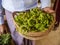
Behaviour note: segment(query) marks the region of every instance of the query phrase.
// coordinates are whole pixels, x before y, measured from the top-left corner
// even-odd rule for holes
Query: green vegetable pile
[[[7,33],[8,34],[4,34],[0,35],[0,45],[10,45],[11,43],[11,35]]]
[[[52,22],[54,18],[53,15],[52,15],[48,13],[44,12],[38,8],[33,8],[35,9],[31,9],[28,11],[22,12],[15,14],[18,15],[14,17],[16,18],[14,18],[16,23],[17,23],[20,28],[20,30],[18,30],[22,33],[33,32],[42,32],[46,31]]]

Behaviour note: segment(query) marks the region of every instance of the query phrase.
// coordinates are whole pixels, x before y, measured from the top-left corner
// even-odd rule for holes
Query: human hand
[[[48,13],[54,13],[55,12],[52,8],[48,7],[42,9],[44,10],[44,11]]]

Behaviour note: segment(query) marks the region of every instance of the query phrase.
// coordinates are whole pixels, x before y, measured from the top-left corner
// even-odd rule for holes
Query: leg
[[[23,41],[23,37],[18,34],[15,30],[15,26],[12,19],[12,13],[6,10],[5,9],[6,17],[7,21],[9,26],[12,37],[15,41],[17,44],[17,45],[21,45]]]

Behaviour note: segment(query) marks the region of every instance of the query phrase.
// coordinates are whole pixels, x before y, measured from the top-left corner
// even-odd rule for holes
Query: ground
[[[60,25],[59,23],[59,28],[58,26],[56,30],[52,30],[47,36],[46,38],[42,39],[41,39],[38,41],[36,41],[36,45],[60,45]]]

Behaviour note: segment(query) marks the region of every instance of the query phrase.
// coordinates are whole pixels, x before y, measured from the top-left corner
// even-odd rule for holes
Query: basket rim
[[[52,27],[52,25],[54,25],[54,23],[56,22],[56,16],[55,16],[55,13],[53,13],[53,16],[54,16],[54,21],[51,22],[51,24],[49,25],[49,28],[45,30],[47,30]],[[19,28],[19,26],[17,25],[17,22],[14,21],[14,17],[13,17],[13,21],[16,27],[17,26]],[[31,32],[31,33],[36,33],[36,32]],[[37,33],[40,33],[40,32],[37,32]],[[13,12],[16,13],[16,12]],[[42,31],[41,32],[42,32]]]
[[[55,23],[56,21],[56,14],[55,13],[51,14],[54,16],[54,19],[51,23],[51,24],[48,29],[50,29],[43,32],[30,32],[26,34],[31,34],[32,33],[36,34],[39,33],[37,34],[43,33],[47,31],[49,31],[48,34],[50,31],[52,30],[50,30]],[[38,37],[30,37],[21,33],[20,32],[16,30],[18,33],[19,34],[23,37],[31,40],[38,40],[42,38]],[[13,21],[16,27],[17,25],[18,29],[19,27],[14,20],[14,16],[13,18]],[[14,13],[16,13],[15,11]],[[14,14],[13,13],[13,15],[14,15]],[[43,35],[43,37],[44,37],[44,36]]]

